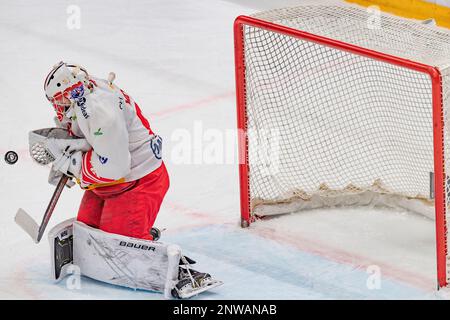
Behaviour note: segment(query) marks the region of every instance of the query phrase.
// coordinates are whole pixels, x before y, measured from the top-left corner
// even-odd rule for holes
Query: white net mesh
[[[430,198],[430,174],[433,170],[433,138],[431,81],[428,75],[342,51],[246,26],[245,50],[246,64],[247,111],[249,133],[250,181],[252,200],[257,202],[302,197],[307,200],[308,196],[325,189],[343,190],[353,184],[353,190],[366,190],[375,186],[412,197]],[[268,170],[267,163],[260,158],[253,160],[269,135],[278,140],[278,146],[268,145],[278,150],[270,150],[273,169]],[[274,43],[278,44],[275,51],[270,45]]]
[[[361,194],[368,190],[383,194],[431,200],[432,196],[431,178],[434,170],[433,153],[432,89],[429,75],[314,43],[254,27],[244,26],[247,125],[249,136],[250,191],[254,213],[265,214],[276,213],[323,205],[309,200],[317,193],[331,199],[344,194]],[[256,14],[257,18],[375,50],[434,65],[439,61],[444,65],[450,62],[450,34],[442,30],[386,15],[379,16],[381,29],[368,29],[369,17],[366,11],[358,8],[337,6],[312,6],[277,10]],[[296,206],[264,207],[259,204],[284,204],[293,200],[301,200]],[[260,154],[262,148],[268,151],[271,159],[265,162]]]
[[[350,5],[314,5],[279,9],[254,14],[253,17],[270,22],[330,38],[355,45],[433,66],[450,66],[449,56],[450,46],[450,34],[447,29],[422,24],[418,22]]]
[[[325,206],[366,204],[400,206],[423,213],[430,217],[434,217],[434,192],[433,99],[432,80],[429,74],[287,35],[243,24],[243,56],[245,68],[245,111],[248,136],[248,183],[250,191],[250,214],[266,215],[289,212]],[[375,14],[353,6],[306,6],[256,13],[255,18],[344,42],[438,68],[442,75],[444,114],[445,124],[450,122],[450,34],[447,30],[380,13]],[[444,124],[444,159],[450,159],[447,128]]]

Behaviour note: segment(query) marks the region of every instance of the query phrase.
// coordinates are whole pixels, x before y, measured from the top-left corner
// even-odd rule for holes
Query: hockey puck
[[[18,154],[16,152],[12,151],[8,151],[8,153],[7,151],[4,157],[5,161],[5,162],[11,165],[15,164],[18,160]]]

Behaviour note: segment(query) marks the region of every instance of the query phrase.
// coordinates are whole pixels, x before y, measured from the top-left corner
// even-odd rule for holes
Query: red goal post
[[[439,287],[446,286],[448,281],[447,266],[447,238],[445,181],[446,181],[444,156],[444,122],[443,99],[443,86],[441,73],[439,68],[419,62],[385,53],[335,39],[315,34],[274,22],[247,16],[240,16],[235,20],[234,27],[236,88],[237,108],[237,120],[239,132],[239,164],[240,186],[241,219],[243,228],[249,226],[255,218],[252,205],[251,180],[251,173],[249,161],[248,119],[247,110],[247,84],[246,74],[248,58],[245,54],[246,39],[245,28],[249,27],[267,32],[316,44],[326,47],[375,60],[428,75],[431,80],[432,94],[432,108],[434,179],[436,237],[437,255],[437,274]]]

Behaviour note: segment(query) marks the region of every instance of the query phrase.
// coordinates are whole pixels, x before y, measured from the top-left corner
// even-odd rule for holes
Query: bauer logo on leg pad
[[[139,249],[147,251],[155,251],[156,248],[151,246],[149,246],[142,244],[135,243],[123,241],[120,241],[119,245],[122,246]]]

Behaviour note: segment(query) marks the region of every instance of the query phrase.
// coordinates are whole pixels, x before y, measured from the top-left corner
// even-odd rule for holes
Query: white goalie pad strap
[[[170,293],[177,281],[181,250],[178,246],[112,234],[90,227],[76,220],[73,224],[73,263],[79,267],[81,274],[97,280],[125,287],[163,292],[166,297],[170,297]]]
[[[72,263],[71,259],[62,256],[61,251],[63,250],[67,251],[67,256],[72,256],[72,246],[71,244],[73,232],[73,224],[76,218],[72,218],[62,222],[55,226],[49,231],[48,236],[50,247],[51,269],[52,280],[53,279],[58,282],[62,279],[67,275],[71,273],[70,270]],[[61,250],[61,243],[66,246]]]
[[[164,295],[168,299],[172,297],[171,292],[178,282],[179,269],[179,265],[181,256],[181,248],[177,245],[170,245],[167,247],[168,265]]]

